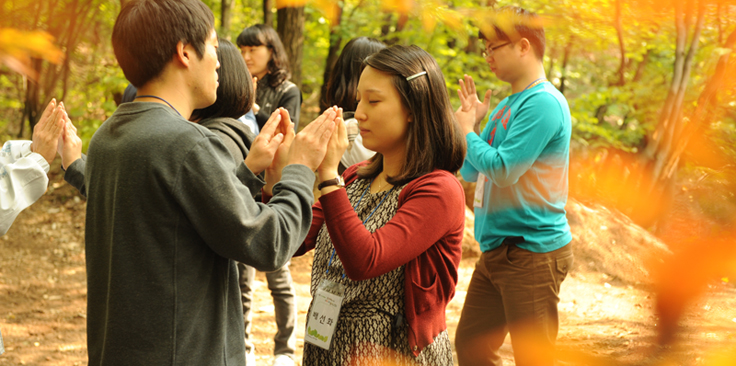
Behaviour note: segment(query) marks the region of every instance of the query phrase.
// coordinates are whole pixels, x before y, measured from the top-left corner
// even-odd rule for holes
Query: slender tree
[[[301,76],[302,68],[302,58],[304,39],[305,11],[304,6],[298,7],[285,7],[277,10],[277,31],[289,57],[292,77],[291,79],[301,90],[302,84]]]

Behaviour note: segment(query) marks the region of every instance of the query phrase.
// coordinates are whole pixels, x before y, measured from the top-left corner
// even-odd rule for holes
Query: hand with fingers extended
[[[288,154],[287,160],[287,164],[300,164],[305,165],[313,171],[317,169],[323,161],[327,151],[328,143],[335,129],[337,114],[336,109],[330,108],[316,119],[310,123],[300,132],[295,137]]]
[[[58,144],[61,135],[63,131],[64,123],[62,112],[64,103],[57,105],[55,99],[52,99],[45,109],[40,119],[34,128],[33,133],[31,147],[31,151],[38,153],[43,156],[46,161],[51,164],[55,157],[57,152]]]
[[[290,121],[283,121],[283,117],[279,109],[273,112],[268,120],[254,140],[245,161],[246,166],[255,174],[259,174],[271,165],[278,149],[284,139],[283,129],[281,126],[282,122],[291,123]]]
[[[75,161],[81,158],[82,152],[82,139],[78,136],[76,127],[72,123],[62,104],[61,114],[64,122],[63,134],[62,132],[59,142],[59,154],[62,159],[62,166],[65,170]]]
[[[281,171],[287,164],[288,153],[295,137],[294,125],[290,118],[288,111],[285,108],[281,107],[277,110],[281,115],[281,123],[278,128],[280,133],[284,134],[284,139],[277,150],[272,163],[267,169],[267,173],[276,173],[280,174]]]
[[[270,166],[265,171],[265,176],[266,184],[263,189],[267,194],[272,194],[272,188],[281,178],[281,171],[288,163],[288,154],[295,137],[294,125],[291,121],[288,111],[283,108],[278,108],[275,113],[278,112],[281,114],[281,123],[279,126],[280,133],[284,134],[284,139],[278,147],[272,162]]]
[[[342,108],[332,107],[332,109],[336,112],[337,116],[335,120],[336,126],[334,131],[328,143],[327,150],[324,159],[317,169],[320,181],[335,178],[338,174],[338,167],[342,157],[348,145],[347,130],[342,115]]]
[[[456,117],[465,134],[472,132],[479,133],[480,125],[481,122],[489,110],[492,91],[488,90],[485,94],[483,102],[478,99],[477,93],[474,81],[472,77],[468,75],[464,75],[464,79],[459,80],[460,88],[457,92],[461,102],[461,105],[456,112]]]

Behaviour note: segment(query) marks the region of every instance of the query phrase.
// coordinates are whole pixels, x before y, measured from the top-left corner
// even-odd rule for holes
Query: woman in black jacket
[[[248,69],[252,76],[257,78],[257,88],[256,103],[254,111],[259,128],[263,127],[273,111],[281,106],[288,111],[291,119],[297,129],[299,125],[299,118],[302,96],[300,91],[295,84],[288,80],[290,76],[289,64],[286,52],[277,33],[272,27],[263,24],[259,24],[247,28],[241,32],[236,41]]]

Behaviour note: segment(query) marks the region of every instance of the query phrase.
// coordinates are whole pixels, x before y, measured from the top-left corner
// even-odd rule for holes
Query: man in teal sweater
[[[500,102],[492,112],[482,133],[478,134],[479,126],[490,106],[490,91],[486,93],[483,103],[478,99],[472,78],[466,75],[458,92],[463,103],[456,115],[466,135],[467,154],[461,173],[465,181],[477,181],[475,197],[475,236],[483,253],[477,264],[468,290],[455,341],[460,365],[502,365],[498,350],[510,332],[516,365],[553,365],[554,345],[558,329],[558,295],[560,286],[572,264],[572,253],[569,244],[572,239],[565,211],[568,189],[568,171],[571,124],[569,108],[564,96],[546,80],[542,63],[545,42],[544,33],[535,14],[517,7],[507,7],[499,10],[497,20],[511,20],[512,25],[506,28],[496,24],[481,28],[481,38],[485,40],[485,59],[497,77],[511,85],[512,94]]]

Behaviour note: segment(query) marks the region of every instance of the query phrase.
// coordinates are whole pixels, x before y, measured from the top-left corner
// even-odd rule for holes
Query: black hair
[[[140,88],[153,79],[159,76],[175,54],[178,42],[192,45],[201,60],[204,54],[206,40],[214,29],[214,17],[212,11],[200,0],[133,0],[125,3],[116,20],[112,34],[112,42],[115,55],[126,77],[136,88]]]
[[[377,39],[366,37],[358,37],[350,40],[344,47],[340,55],[336,61],[327,83],[326,93],[321,96],[321,109],[325,109],[331,106],[336,105],[342,108],[346,111],[355,111],[357,104],[356,100],[357,88],[363,62],[367,57],[382,49],[386,48],[386,45]]]
[[[252,107],[255,98],[253,90],[252,78],[237,47],[227,40],[223,38],[219,38],[219,46],[217,50],[217,56],[220,63],[220,67],[217,71],[219,76],[219,85],[217,89],[217,98],[215,103],[206,108],[194,110],[191,115],[190,120],[194,121],[207,118],[228,117],[236,119],[247,113]]]
[[[269,83],[272,87],[276,87],[290,78],[290,74],[288,58],[285,50],[278,34],[272,27],[264,24],[258,24],[244,29],[237,38],[236,42],[239,47],[248,46],[250,47],[264,45],[269,48],[272,52],[271,58],[268,63],[267,67],[269,75]]]
[[[394,185],[402,185],[435,169],[440,169],[455,173],[462,166],[466,150],[465,138],[456,119],[450,102],[444,77],[435,59],[427,52],[415,45],[409,46],[396,45],[382,50],[364,60],[364,67],[371,67],[380,72],[391,76],[393,84],[401,97],[402,103],[412,118],[408,128],[406,159],[399,175],[387,177],[387,181]],[[383,169],[383,157],[381,153],[376,153],[367,165],[358,169],[358,176],[362,178],[375,178]],[[414,76],[423,72],[427,73],[407,81],[408,76]]]
[[[503,41],[516,41],[522,38],[526,38],[530,43],[535,52],[536,56],[541,60],[544,56],[546,44],[544,29],[542,23],[542,19],[536,14],[532,12],[516,6],[507,6],[497,9],[495,17],[491,22],[491,27],[486,28],[482,26],[479,32],[479,38],[488,41],[498,40]],[[484,28],[488,34],[484,34]],[[513,28],[509,28],[512,24]]]

